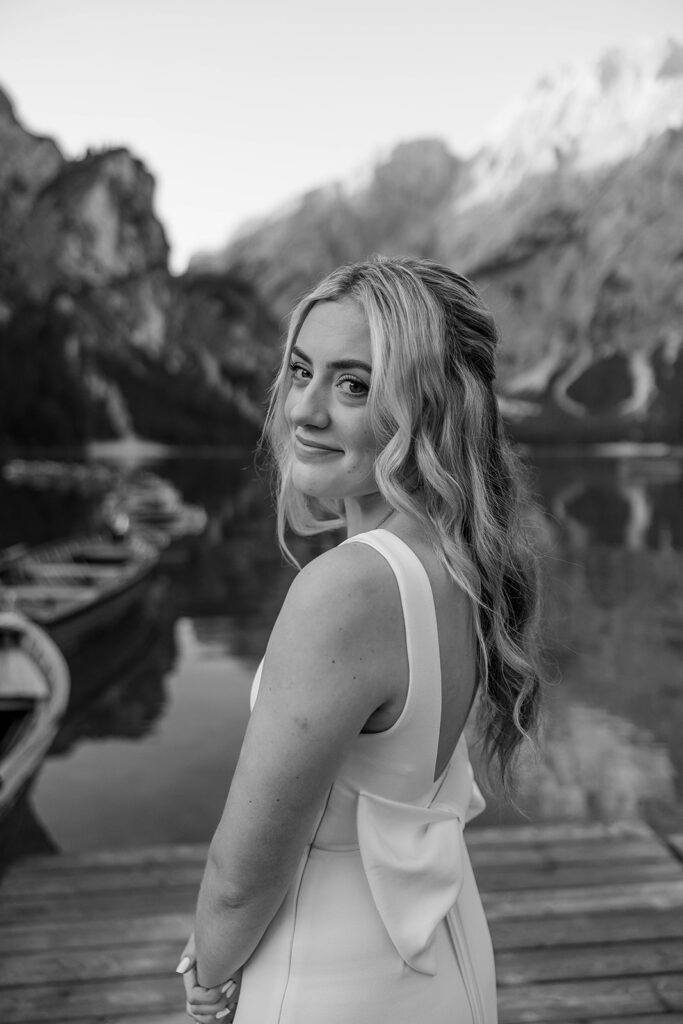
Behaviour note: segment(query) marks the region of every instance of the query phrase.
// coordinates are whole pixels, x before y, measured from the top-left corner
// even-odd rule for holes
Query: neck
[[[387,520],[393,513],[392,508],[378,492],[358,499],[347,499],[344,503],[348,537],[377,528]]]

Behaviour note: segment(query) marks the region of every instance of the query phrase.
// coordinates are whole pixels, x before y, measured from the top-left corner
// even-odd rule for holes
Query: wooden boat
[[[0,819],[4,818],[36,773],[52,742],[68,702],[70,682],[67,665],[59,649],[43,630],[22,615],[12,611],[0,611]]]
[[[178,505],[171,508],[148,502],[132,507],[128,512],[132,526],[136,528],[142,526],[161,531],[172,539],[189,535],[196,536],[202,534],[206,526],[208,518],[205,510],[199,506],[182,502]]]
[[[117,471],[101,464],[15,458],[6,463],[2,468],[2,476],[7,482],[19,486],[29,486],[40,490],[75,491],[82,494],[100,493],[115,484],[121,475]]]
[[[46,630],[65,653],[73,652],[85,635],[114,624],[142,596],[148,580],[159,559],[159,549],[145,538],[133,535],[115,541],[103,534],[85,538],[66,540],[29,549],[20,545],[0,555],[0,581],[11,593],[15,607]]]
[[[150,474],[113,492],[106,498],[103,509],[106,519],[110,522],[125,516],[135,531],[151,530],[166,536],[169,540],[189,535],[199,535],[205,530],[208,516],[205,510],[199,506],[184,502],[178,490],[170,482]]]

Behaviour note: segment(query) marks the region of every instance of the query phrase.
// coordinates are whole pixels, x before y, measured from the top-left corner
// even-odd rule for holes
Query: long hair
[[[282,365],[274,383],[263,435],[274,457],[278,483],[278,537],[284,553],[294,562],[284,539],[287,525],[297,534],[308,535],[342,527],[345,522],[342,502],[315,500],[298,492],[291,482],[291,433],[283,411],[288,390],[290,354],[305,318],[316,303],[352,298],[363,311],[370,328],[372,363],[368,408],[379,446],[374,470],[379,490],[391,507],[417,518],[454,581],[466,592],[472,603],[477,641],[479,680],[478,717],[487,761],[497,761],[504,786],[508,787],[513,754],[536,723],[540,685],[536,637],[538,594],[536,560],[522,523],[522,469],[505,438],[493,386],[498,335],[494,321],[470,281],[448,268],[428,259],[379,257],[339,268],[322,280],[293,310]]]

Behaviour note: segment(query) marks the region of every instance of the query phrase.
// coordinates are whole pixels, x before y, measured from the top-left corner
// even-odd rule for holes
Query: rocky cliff
[[[630,52],[611,51],[593,66],[564,69],[544,79],[493,128],[486,144],[471,160],[458,159],[438,140],[417,141],[399,147],[357,182],[342,183],[312,192],[239,235],[220,254],[194,261],[195,270],[235,269],[258,284],[275,312],[282,316],[300,294],[337,263],[362,258],[374,251],[431,255],[466,273],[482,289],[502,328],[499,387],[502,408],[515,434],[521,439],[550,441],[659,440],[683,443],[683,45],[669,41]]]
[[[0,204],[0,296],[6,296],[14,290],[17,284],[15,263],[18,254],[23,247],[22,226],[41,188],[61,170],[65,162],[56,144],[50,139],[31,135],[19,123],[9,98],[0,91]],[[0,310],[0,318],[5,319],[10,311],[3,306]]]
[[[81,160],[66,161],[53,141],[34,137],[21,126],[7,97],[0,93],[0,219],[0,437],[5,445],[74,443],[93,438],[137,435],[169,442],[241,442],[253,438],[259,423],[277,329],[248,283],[229,271],[206,279],[173,278],[168,269],[168,243],[154,209],[154,177],[125,149],[90,152]]]
[[[307,193],[282,211],[278,211],[248,228],[219,253],[198,255],[190,262],[190,273],[210,273],[233,268],[249,279],[257,282],[260,291],[279,317],[286,316],[296,299],[319,278],[340,264],[374,251],[433,254],[438,244],[440,222],[453,197],[463,191],[466,165],[440,140],[424,139],[399,145],[357,182],[333,184]]]
[[[484,205],[454,210],[444,219],[440,252],[445,261],[463,267],[481,288],[504,330],[500,364],[502,407],[517,431],[529,439],[683,441],[683,145],[683,129],[668,129],[635,155],[606,168],[536,177]]]

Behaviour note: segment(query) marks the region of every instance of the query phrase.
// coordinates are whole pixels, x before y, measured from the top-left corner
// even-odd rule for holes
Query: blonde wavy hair
[[[291,481],[292,441],[283,406],[290,386],[290,354],[308,312],[318,303],[352,298],[364,312],[370,329],[372,364],[368,409],[378,442],[375,474],[378,488],[390,506],[417,518],[454,581],[468,594],[473,606],[478,649],[479,685],[478,717],[487,762],[497,762],[504,785],[508,788],[513,755],[536,723],[540,688],[537,648],[538,589],[536,560],[522,523],[523,475],[518,461],[505,438],[493,386],[498,335],[495,323],[472,284],[465,277],[429,259],[379,257],[339,268],[326,277],[293,309],[281,367],[274,383],[262,439],[272,454],[277,480],[278,537],[284,554],[296,564],[284,540],[287,526],[299,535],[311,535],[345,526],[342,502],[313,500],[297,491]]]

